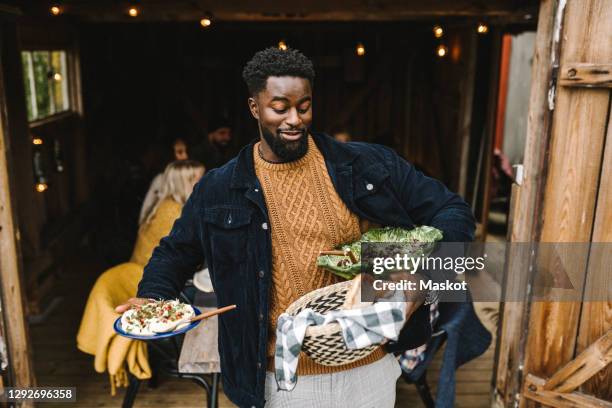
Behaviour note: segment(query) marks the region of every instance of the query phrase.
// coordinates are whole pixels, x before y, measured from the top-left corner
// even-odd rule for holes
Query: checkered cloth
[[[381,343],[386,339],[396,341],[405,322],[405,315],[406,303],[402,292],[398,292],[388,301],[375,303],[365,307],[356,309],[331,311],[323,315],[310,309],[304,309],[295,316],[284,313],[279,316],[276,333],[275,366],[275,376],[279,390],[292,390],[297,382],[297,368],[298,360],[307,327],[313,325],[323,325],[335,322],[339,323],[346,346],[350,349],[358,349]]]

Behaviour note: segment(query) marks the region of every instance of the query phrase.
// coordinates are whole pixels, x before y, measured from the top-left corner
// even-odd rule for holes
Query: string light
[[[62,76],[61,74],[56,72],[56,73],[53,74],[53,79],[58,82],[62,80]]]
[[[129,16],[132,17],[137,17],[139,14],[139,9],[135,6],[131,6],[128,11]]]
[[[447,55],[448,51],[448,47],[442,44],[440,44],[436,49],[436,54],[441,58]]]
[[[205,12],[201,20],[200,21],[200,25],[205,28],[206,28],[212,25],[213,21],[213,18],[212,13],[208,12]]]
[[[283,51],[285,51],[289,48],[284,40],[280,40],[278,44],[278,48]]]
[[[435,38],[440,38],[443,36],[444,32],[443,28],[439,25],[436,25],[433,27],[433,31]]]
[[[47,190],[48,189],[48,185],[45,183],[37,183],[35,188],[37,192],[41,193]]]
[[[479,24],[477,28],[477,32],[480,34],[485,34],[487,33],[489,29],[487,25],[483,23],[479,23]]]
[[[35,145],[41,145],[43,144],[43,140],[41,138],[35,137],[34,139],[33,137],[32,143]]]
[[[59,4],[55,3],[54,5],[53,3],[49,10],[50,12],[53,16],[57,16],[61,14],[62,13],[62,9]]]
[[[356,54],[359,56],[364,56],[366,51],[364,46],[362,43],[358,43],[356,47]]]

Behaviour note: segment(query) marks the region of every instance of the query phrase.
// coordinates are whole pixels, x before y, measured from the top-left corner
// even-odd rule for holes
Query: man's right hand
[[[133,306],[138,305],[143,305],[149,303],[153,301],[152,299],[142,298],[129,298],[126,303],[120,305],[115,308],[115,312],[119,313],[123,313],[128,310]]]

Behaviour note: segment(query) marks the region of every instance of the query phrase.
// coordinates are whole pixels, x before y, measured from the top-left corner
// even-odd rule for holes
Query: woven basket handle
[[[352,284],[348,292],[344,303],[340,309],[346,310],[363,307],[370,303],[361,302],[360,296],[361,292],[362,274],[358,274],[352,281]]]

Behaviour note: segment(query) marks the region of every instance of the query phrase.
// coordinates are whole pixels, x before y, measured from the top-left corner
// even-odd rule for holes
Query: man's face
[[[209,133],[209,140],[213,143],[221,147],[225,147],[230,144],[232,135],[230,127],[221,127],[212,132]]]
[[[249,99],[249,106],[252,114],[258,120],[263,143],[273,154],[273,161],[292,161],[304,156],[307,150],[308,136],[308,130],[312,121],[312,93],[310,83],[307,79],[296,77],[284,76],[282,77],[269,77],[266,84],[266,88],[254,97]]]

